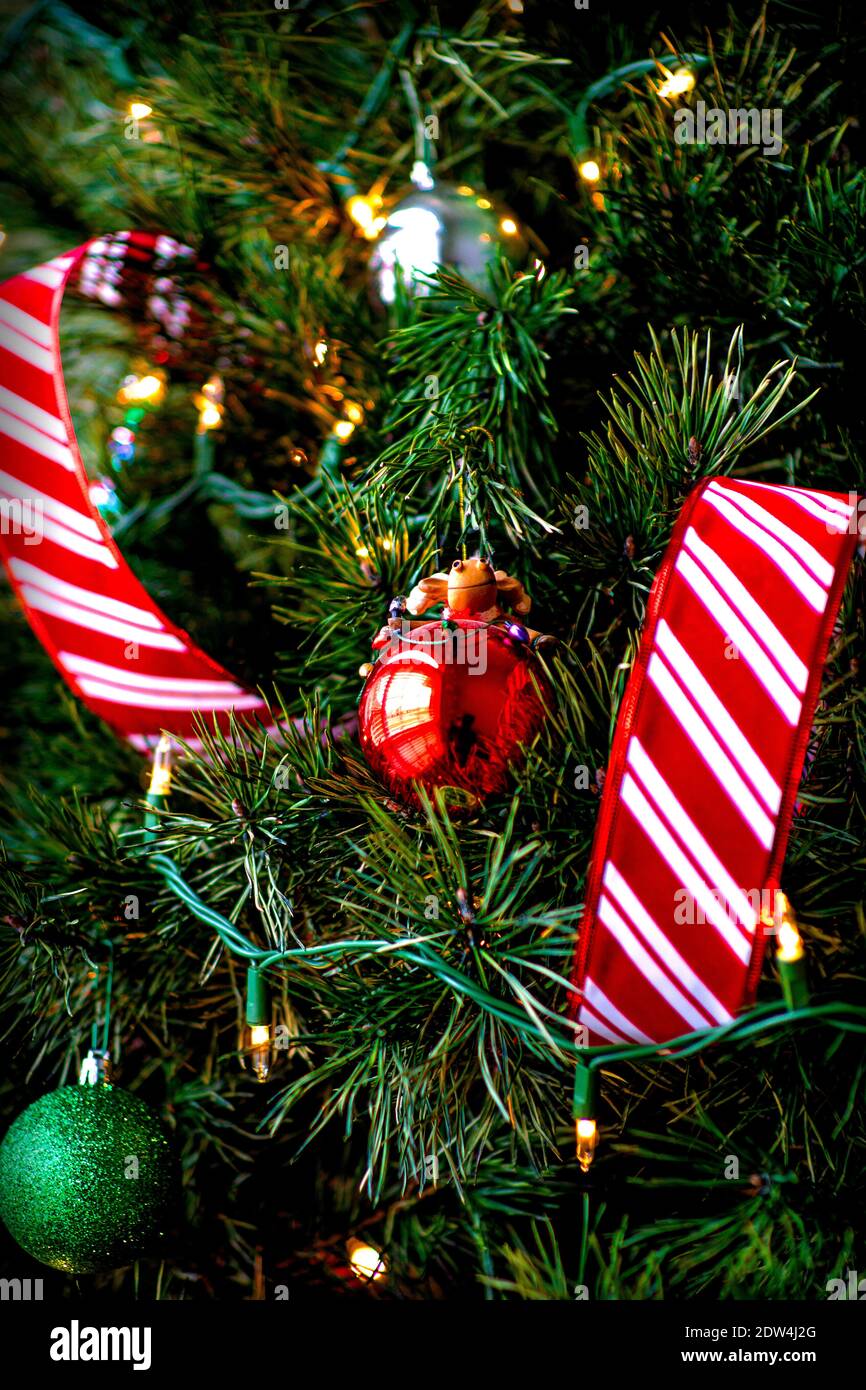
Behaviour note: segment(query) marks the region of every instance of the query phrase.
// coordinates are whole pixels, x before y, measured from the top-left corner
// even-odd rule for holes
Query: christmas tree
[[[178,1301],[340,1297],[408,1300],[816,1299],[857,1260],[864,1166],[864,726],[862,557],[848,566],[796,799],[781,884],[801,919],[811,993],[765,960],[754,1011],[669,1049],[613,1046],[592,1070],[593,1114],[571,1099],[584,1083],[572,968],[612,741],[659,567],[683,504],[705,478],[856,496],[863,483],[864,222],[859,66],[866,44],[857,6],[670,6],[625,17],[573,3],[211,5],[168,2],[145,12],[78,1],[14,12],[2,31],[4,280],[47,264],[47,286],[70,249],[91,241],[78,295],[66,295],[60,325],[63,377],[94,504],[151,600],[249,696],[175,727],[161,746],[108,729],[101,673],[35,641],[18,599],[47,613],[39,536],[3,589],[2,874],[3,1131],[25,1111],[0,1167],[3,1237],[3,1274],[44,1276],[55,1297],[75,1297],[74,1273],[93,1291]],[[133,1124],[137,1146],[170,1144],[180,1161],[181,1196],[164,1173],[146,1192],[102,1181]],[[450,654],[433,695],[414,669],[381,684],[392,645],[423,617]],[[79,1191],[90,1156],[100,1189],[94,1229],[32,1234],[59,1183]],[[131,232],[162,237],[146,306],[117,294],[112,264],[136,267]],[[481,623],[462,625],[453,577],[490,558],[497,572]],[[49,1182],[35,1212],[21,1195],[22,1170],[55,1143]],[[64,1124],[77,1130],[76,1171],[59,1151]],[[84,1063],[94,1093],[63,1101]],[[22,513],[4,481],[4,535]],[[591,1126],[575,1159],[574,1115]],[[7,381],[2,407],[22,435]],[[25,319],[6,318],[38,354]]]

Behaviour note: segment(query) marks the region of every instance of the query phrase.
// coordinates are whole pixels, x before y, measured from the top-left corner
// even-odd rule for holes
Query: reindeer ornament
[[[372,642],[378,659],[367,671],[358,714],[362,746],[371,766],[402,801],[418,805],[418,784],[429,792],[440,790],[450,810],[472,810],[507,785],[508,771],[540,729],[551,693],[535,653],[554,644],[553,638],[527,628],[518,620],[530,611],[531,601],[520,583],[481,557],[454,561],[450,569],[422,579],[407,597],[392,600],[388,621]],[[430,617],[430,608],[443,604],[441,617]]]
[[[513,639],[525,642],[535,651],[549,649],[556,645],[556,638],[527,628],[507,616],[506,607],[520,618],[529,613],[532,601],[519,581],[501,570],[494,570],[491,561],[477,556],[467,559],[456,559],[448,571],[440,571],[419,581],[406,599],[395,598],[389,611],[389,622],[374,642],[374,650],[389,641],[395,628],[406,622],[406,611],[421,623],[430,620],[419,616],[441,603],[443,607],[442,616],[444,620],[472,619],[490,625],[505,626]],[[409,619],[409,628],[418,624]]]

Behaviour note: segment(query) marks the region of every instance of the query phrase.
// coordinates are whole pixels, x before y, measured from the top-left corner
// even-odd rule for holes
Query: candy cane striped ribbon
[[[777,887],[832,627],[857,537],[857,501],[836,494],[719,478],[701,483],[686,503],[652,590],[641,648],[621,709],[602,798],[576,958],[574,1014],[587,1031],[590,1045],[658,1042],[725,1022],[754,997],[766,935],[760,913]]]
[[[60,357],[58,323],[65,287],[76,278],[81,292],[113,306],[123,303],[126,281],[138,273],[149,290],[148,309],[169,336],[180,335],[189,312],[167,272],[193,253],[168,237],[123,233],[93,241],[0,284],[0,554],[34,631],[75,693],[117,732],[142,750],[154,743],[162,728],[189,739],[195,713],[216,713],[224,726],[232,709],[251,717],[267,715],[265,701],[233,680],[160,611],[124,561],[104,521],[91,502],[88,482],[70,417]]]

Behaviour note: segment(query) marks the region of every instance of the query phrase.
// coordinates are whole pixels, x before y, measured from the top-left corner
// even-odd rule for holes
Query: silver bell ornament
[[[415,189],[392,207],[379,234],[370,264],[375,292],[383,305],[391,305],[396,297],[398,272],[410,293],[429,294],[429,286],[415,277],[433,274],[441,265],[453,268],[482,294],[490,295],[488,271],[500,246],[513,264],[520,265],[528,255],[528,242],[515,215],[470,186],[436,182],[426,165],[418,161],[411,172]]]

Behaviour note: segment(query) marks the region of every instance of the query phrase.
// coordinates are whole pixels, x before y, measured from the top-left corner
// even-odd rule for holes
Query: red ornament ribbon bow
[[[724,1023],[754,998],[766,936],[761,914],[778,883],[829,641],[857,536],[855,502],[837,494],[720,478],[704,481],[687,499],[652,590],[640,652],[623,701],[604,787],[575,967],[576,1019],[586,1027],[590,1044],[655,1043]]]
[[[113,306],[123,304],[128,281],[134,277],[146,287],[148,309],[170,336],[180,336],[188,308],[177,295],[169,272],[193,253],[169,237],[130,232],[94,240],[0,285],[0,500],[4,507],[0,554],[33,629],[73,691],[114,730],[142,750],[155,742],[162,728],[189,739],[196,713],[216,713],[224,725],[230,710],[265,716],[268,708],[261,697],[243,688],[161,612],[124,560],[89,495],[89,485],[72,426],[63,377],[58,336],[59,313],[67,284],[77,280],[79,291]]]

